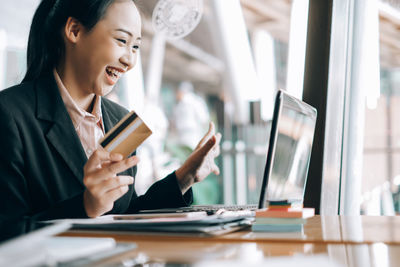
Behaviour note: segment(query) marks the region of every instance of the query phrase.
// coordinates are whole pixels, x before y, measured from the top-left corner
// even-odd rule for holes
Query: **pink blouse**
[[[99,146],[99,141],[104,135],[104,131],[102,118],[101,105],[101,97],[95,95],[95,98],[92,112],[90,113],[80,108],[75,102],[70,95],[68,91],[61,80],[55,68],[53,72],[55,77],[56,82],[60,91],[61,96],[72,121],[76,131],[84,149],[86,156],[87,154],[88,159],[92,154]]]

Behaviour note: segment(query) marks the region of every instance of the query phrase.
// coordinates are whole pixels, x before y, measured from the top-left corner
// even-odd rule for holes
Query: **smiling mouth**
[[[122,72],[116,69],[111,67],[107,67],[106,70],[106,72],[111,79],[112,77],[112,80],[117,80],[121,77],[122,73]]]

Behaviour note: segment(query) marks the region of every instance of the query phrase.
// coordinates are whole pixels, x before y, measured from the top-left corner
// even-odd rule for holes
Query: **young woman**
[[[129,111],[102,97],[110,92],[120,77],[135,65],[141,38],[141,22],[139,12],[132,0],[42,0],[35,14],[31,26],[28,47],[28,69],[22,83],[0,92],[0,123],[2,127],[0,139],[0,222],[16,218],[26,217],[40,220],[62,218],[97,217],[105,213],[130,213],[143,209],[185,206],[192,202],[191,184],[203,180],[211,171],[218,174],[219,170],[213,160],[219,153],[220,134],[215,134],[213,124],[192,154],[179,169],[162,180],[152,185],[144,195],[137,196],[133,186],[138,158],[134,155],[124,160],[120,154],[111,154],[100,148],[97,141]]]

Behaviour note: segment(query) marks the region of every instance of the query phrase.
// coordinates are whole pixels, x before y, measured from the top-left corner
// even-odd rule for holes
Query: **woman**
[[[4,90],[0,93],[0,121],[2,128],[0,142],[0,221],[23,217],[33,218],[38,220],[62,218],[96,217],[106,213],[130,213],[143,209],[184,206],[192,202],[191,184],[203,180],[211,171],[218,174],[219,170],[213,160],[219,153],[220,134],[214,134],[214,127],[211,123],[209,131],[192,154],[178,170],[150,187],[146,194],[137,197],[133,187],[138,159],[135,155],[124,160],[120,154],[110,154],[98,146],[98,140],[126,114],[128,110],[102,97],[110,92],[120,77],[135,65],[141,38],[141,22],[139,13],[133,0],[43,0],[35,13],[31,27],[28,45],[28,67],[26,75],[21,84]]]

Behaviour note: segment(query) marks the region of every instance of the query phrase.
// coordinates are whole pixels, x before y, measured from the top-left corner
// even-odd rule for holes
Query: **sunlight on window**
[[[260,85],[261,111],[261,115],[263,120],[267,121],[272,119],[274,96],[277,89],[276,66],[276,62],[274,52],[274,40],[270,33],[263,30],[259,30],[254,33],[254,38],[253,42],[255,63],[256,65],[257,73]]]
[[[7,40],[7,36],[6,32],[2,29],[0,29],[0,88],[4,88],[5,86],[6,67],[6,56]]]
[[[239,1],[220,1],[215,1],[219,11],[221,27],[223,30],[223,37],[227,45],[224,47],[226,51],[228,65],[232,68],[233,78],[232,83],[236,85],[244,98],[249,101],[259,100],[260,96],[258,88],[258,82],[252,57],[250,45],[248,38],[243,38],[247,33],[246,27],[241,7]]]
[[[377,102],[380,96],[380,69],[379,46],[379,19],[378,0],[368,0],[366,3],[366,11],[364,22],[364,31],[362,44],[362,54],[360,67],[363,78],[360,80],[362,88],[365,88],[366,92],[366,104],[369,109],[375,109],[377,106]]]
[[[303,87],[304,76],[305,58],[306,44],[307,34],[308,14],[308,10],[309,2],[302,0],[293,0],[291,13],[290,36],[289,41],[288,64],[287,77],[286,88],[288,92],[300,99],[302,99]]]

